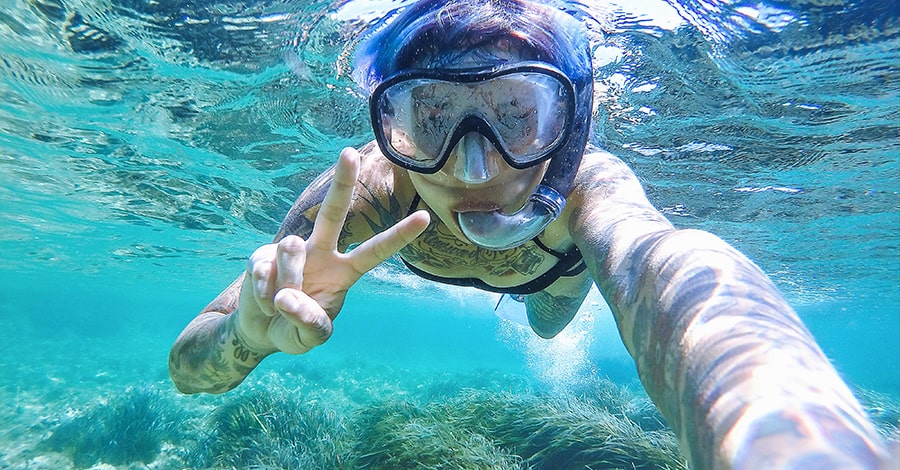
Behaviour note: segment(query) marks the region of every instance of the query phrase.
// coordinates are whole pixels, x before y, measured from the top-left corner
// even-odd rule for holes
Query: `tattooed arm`
[[[346,230],[345,223],[353,203],[368,200],[352,197],[361,165],[359,153],[352,149],[343,151],[335,169],[319,178],[303,193],[286,218],[274,244],[262,246],[253,253],[246,272],[221,294],[189,324],[176,341],[169,355],[170,376],[179,390],[185,393],[220,393],[234,388],[268,355],[278,351],[294,354],[302,354],[325,342],[332,333],[332,321],[341,309],[347,291],[364,274],[414,239],[430,223],[427,212],[417,212],[374,236],[372,230]],[[348,254],[342,251],[351,242],[363,242]],[[315,216],[315,226],[308,221]]]
[[[179,337],[170,352],[169,359],[170,377],[182,393],[223,393],[235,387],[267,356],[275,350],[262,348],[258,350],[251,348],[235,330],[235,316],[231,315],[238,307],[238,302],[247,275],[243,273],[202,310],[200,314],[188,325]],[[314,180],[297,199],[283,221],[275,239],[276,243],[289,235],[294,235],[307,239],[312,232],[313,224],[311,220],[324,199],[334,175],[333,167]]]
[[[544,290],[525,296],[526,311],[529,324],[534,332],[539,336],[546,339],[553,338],[563,330],[572,320],[589,292],[591,285],[591,278],[586,271],[574,276],[561,278]]]
[[[170,352],[169,359],[170,376],[178,389],[184,393],[221,393],[236,387],[270,352],[251,350],[243,339],[236,334],[234,326],[234,316],[230,315],[236,308],[237,301],[245,276],[242,274],[192,321],[188,325],[177,339]]]
[[[613,310],[621,337],[634,360],[647,392],[676,431],[693,468],[877,468],[886,451],[871,423],[794,311],[760,269],[740,253],[712,234],[696,230],[677,230],[649,204],[635,176],[623,162],[609,154],[586,155],[571,202],[570,229],[601,292]]]

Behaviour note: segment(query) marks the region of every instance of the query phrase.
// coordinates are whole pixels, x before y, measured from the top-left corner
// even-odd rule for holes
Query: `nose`
[[[490,153],[496,153],[491,142],[481,134],[471,131],[460,139],[454,152],[456,157],[453,166],[453,173],[456,178],[465,183],[474,184],[484,183],[492,179],[499,174],[499,168],[496,156]]]

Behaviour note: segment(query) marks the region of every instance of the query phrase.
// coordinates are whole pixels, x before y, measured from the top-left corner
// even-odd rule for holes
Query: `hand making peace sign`
[[[338,252],[337,243],[350,206],[360,167],[360,155],[356,150],[348,148],[341,152],[330,187],[317,215],[313,230],[307,241],[295,236],[287,236],[278,243],[261,246],[251,256],[241,291],[236,320],[236,331],[247,346],[260,353],[280,351],[299,355],[325,342],[332,334],[332,321],[340,311],[349,288],[364,274],[394,254],[418,236],[430,224],[427,211],[413,213],[387,230],[374,236],[348,253]]]

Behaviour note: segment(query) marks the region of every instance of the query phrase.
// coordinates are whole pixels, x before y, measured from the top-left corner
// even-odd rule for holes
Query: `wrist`
[[[225,340],[228,348],[232,350],[232,355],[235,359],[245,363],[257,364],[265,357],[277,351],[271,344],[263,344],[248,337],[242,329],[239,317],[239,310],[236,310],[225,318],[225,329],[230,333]]]

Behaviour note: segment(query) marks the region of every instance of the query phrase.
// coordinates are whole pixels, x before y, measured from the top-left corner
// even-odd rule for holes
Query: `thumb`
[[[333,331],[333,324],[331,319],[322,307],[313,299],[300,290],[287,288],[278,292],[275,297],[275,305],[284,321],[279,323],[275,329],[270,331],[271,339],[276,346],[284,352],[295,354],[302,353],[322,344],[329,339]]]

